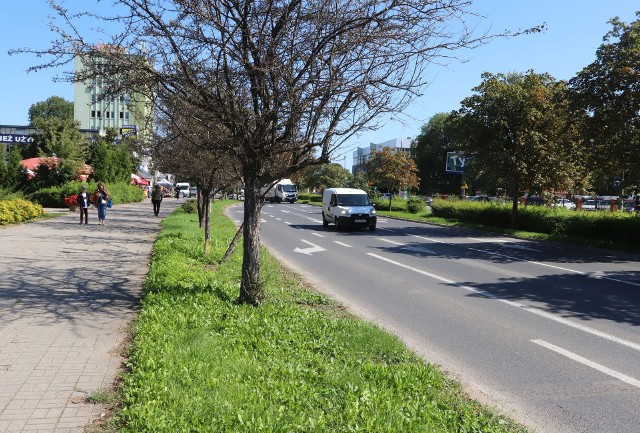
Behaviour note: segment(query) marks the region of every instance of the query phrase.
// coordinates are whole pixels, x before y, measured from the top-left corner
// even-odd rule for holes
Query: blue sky
[[[506,29],[518,30],[546,23],[548,28],[544,33],[520,36],[515,38],[495,40],[485,46],[466,52],[458,52],[458,57],[466,59],[465,63],[453,61],[447,67],[435,66],[427,72],[431,83],[421,98],[413,103],[401,117],[405,121],[387,120],[383,128],[375,132],[369,132],[348,142],[334,160],[350,168],[352,150],[358,146],[368,146],[369,142],[381,142],[397,138],[415,137],[430,117],[439,112],[448,112],[458,108],[461,100],[472,94],[472,88],[480,84],[482,72],[502,73],[534,71],[540,73],[549,73],[557,79],[569,79],[594,60],[596,50],[602,43],[602,38],[611,28],[607,21],[616,16],[627,22],[635,20],[635,12],[640,9],[640,0],[585,1],[581,0],[475,0],[470,9],[485,16],[482,26],[500,32]],[[0,29],[0,125],[27,125],[28,110],[31,105],[54,95],[73,101],[73,88],[71,84],[52,82],[53,75],[62,71],[43,71],[26,74],[26,69],[42,60],[28,55],[7,56],[8,49],[23,47],[44,48],[56,37],[47,27],[47,18],[51,13],[46,0],[3,1],[3,23]],[[93,2],[81,0],[67,0],[67,4],[85,4],[88,8]],[[111,1],[99,2],[100,7],[110,7]]]

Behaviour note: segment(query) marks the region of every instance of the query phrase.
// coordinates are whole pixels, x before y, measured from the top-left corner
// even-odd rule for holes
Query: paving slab
[[[97,212],[93,208],[89,213],[89,225],[79,225],[79,213],[72,212],[53,218],[12,226],[0,227],[0,433],[36,432],[81,433],[86,426],[100,419],[106,409],[101,405],[87,403],[86,398],[93,392],[111,387],[123,363],[122,348],[127,336],[127,329],[137,312],[144,279],[148,271],[153,242],[159,232],[161,219],[185,201],[165,199],[162,204],[160,217],[155,217],[150,199],[139,203],[119,205],[107,210],[106,226],[97,225]]]

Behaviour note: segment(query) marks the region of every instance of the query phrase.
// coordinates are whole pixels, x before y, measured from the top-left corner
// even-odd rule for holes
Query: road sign
[[[446,167],[446,172],[449,173],[460,173],[460,174],[464,173],[466,159],[463,152],[447,152]]]

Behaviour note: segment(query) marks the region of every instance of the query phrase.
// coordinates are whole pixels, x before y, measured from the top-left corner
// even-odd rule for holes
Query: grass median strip
[[[241,263],[241,244],[228,263],[217,265],[235,231],[233,223],[222,215],[223,202],[214,203],[212,253],[206,257],[202,254],[203,234],[197,223],[197,216],[178,210],[163,221],[163,229],[155,244],[152,265],[147,280],[141,310],[134,326],[134,341],[129,354],[129,370],[122,382],[122,403],[115,419],[121,432],[435,432],[525,432],[523,428],[467,398],[456,383],[406,349],[399,340],[376,327],[351,316],[331,300],[309,289],[263,250],[261,271],[268,290],[268,301],[258,308],[237,304]]]

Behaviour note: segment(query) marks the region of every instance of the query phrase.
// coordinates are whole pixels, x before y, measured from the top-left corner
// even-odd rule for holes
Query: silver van
[[[370,231],[374,231],[376,227],[377,218],[375,209],[372,205],[366,192],[360,189],[346,188],[330,188],[323,191],[322,212],[323,225],[326,227],[331,223],[335,224],[337,230],[349,227],[361,228],[368,227]]]

